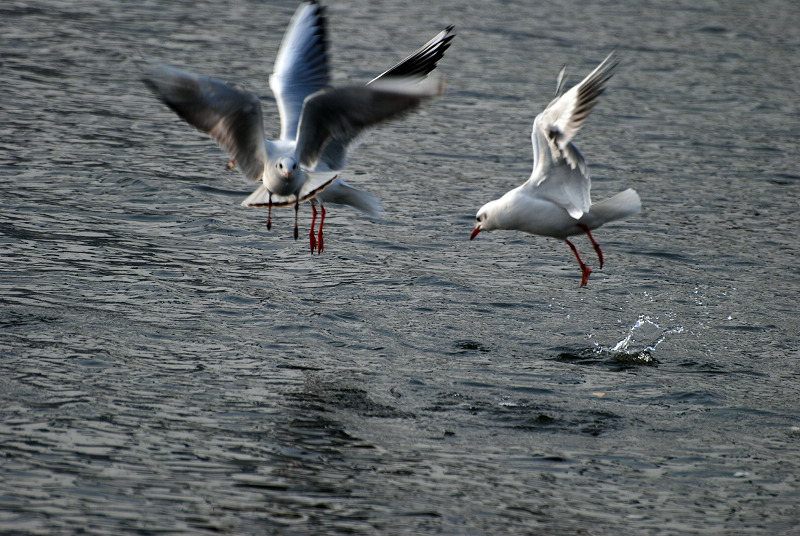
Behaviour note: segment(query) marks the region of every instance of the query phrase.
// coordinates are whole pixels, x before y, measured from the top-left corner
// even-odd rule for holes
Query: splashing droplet
[[[670,334],[683,332],[683,327],[679,326],[674,328],[665,329],[661,327],[649,317],[644,315],[640,315],[637,321],[629,330],[626,336],[613,347],[609,351],[614,354],[639,362],[646,363],[656,362],[653,356],[656,346],[662,342]]]

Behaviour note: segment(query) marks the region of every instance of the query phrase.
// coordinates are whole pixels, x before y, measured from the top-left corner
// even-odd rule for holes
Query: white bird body
[[[323,191],[335,184],[339,191],[328,197],[357,208],[365,206],[375,214],[375,202],[365,203],[365,197],[339,179],[337,173],[345,167],[348,149],[352,149],[365,131],[383,122],[403,115],[417,108],[425,101],[443,93],[444,79],[433,72],[453,37],[449,27],[402,61],[367,84],[330,87],[324,8],[312,0],[299,6],[285,33],[269,81],[281,117],[281,131],[278,140],[270,140],[265,137],[260,101],[254,94],[234,87],[218,79],[199,76],[161,64],[153,64],[144,81],[164,102],[186,121],[214,138],[232,156],[231,160],[249,180],[262,183],[242,204],[268,207],[294,205],[296,213],[300,203],[317,197],[324,202]]]
[[[530,178],[498,199],[486,203],[476,214],[477,223],[471,234],[471,240],[482,230],[517,230],[536,235],[564,239],[573,251],[581,267],[582,273],[581,287],[585,285],[591,271],[581,260],[575,247],[566,237],[583,233],[587,234],[598,256],[601,269],[603,264],[602,252],[590,232],[606,223],[635,215],[641,210],[640,198],[633,189],[628,189],[610,198],[597,203],[591,203],[591,181],[585,159],[571,141],[584,122],[617,64],[612,53],[580,83],[554,99],[534,120],[531,137],[533,152],[533,168]],[[563,78],[563,69],[559,75],[558,91],[560,91]]]
[[[639,195],[632,189],[628,189],[612,197],[591,205],[590,210],[576,220],[562,207],[548,200],[530,194],[523,186],[519,186],[498,199],[487,203],[481,210],[490,216],[481,224],[481,230],[490,229],[517,230],[532,234],[560,239],[585,233],[583,226],[593,231],[606,223],[635,215],[641,210]]]

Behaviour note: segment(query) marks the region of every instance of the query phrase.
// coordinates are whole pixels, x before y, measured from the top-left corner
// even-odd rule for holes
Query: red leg
[[[309,233],[310,249],[312,256],[316,248],[317,244],[316,238],[314,232],[317,213],[316,205],[312,203],[312,220]]]
[[[577,250],[573,244],[567,239],[564,240],[569,246],[572,250],[581,268],[582,273],[582,277],[580,287],[586,286],[589,276],[591,273],[591,269],[581,261]]]
[[[323,225],[325,217],[326,212],[323,204],[321,202],[320,206],[321,216],[318,234],[318,254],[321,254],[324,248],[323,233]]]
[[[597,254],[599,261],[599,267],[602,268],[603,266],[603,255],[598,243],[594,239],[590,232],[589,228],[585,225],[579,223],[578,226],[586,233],[594,248]]]
[[[268,216],[266,224],[268,230],[271,230],[271,210],[272,206],[271,197],[271,193],[270,191],[268,198]]]
[[[299,236],[298,223],[299,202],[299,198],[295,205],[295,218],[294,231],[293,236],[294,234],[294,239],[297,240]]]
[[[230,159],[226,167],[227,171],[233,171],[235,167],[235,159]]]

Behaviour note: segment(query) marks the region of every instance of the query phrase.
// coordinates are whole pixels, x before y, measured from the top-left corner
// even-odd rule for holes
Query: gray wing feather
[[[364,130],[383,122],[403,115],[419,107],[424,100],[439,94],[444,90],[442,80],[437,77],[429,77],[421,82],[383,79],[367,86],[347,86],[319,91],[306,99],[298,129],[297,152],[300,164],[308,169],[315,169],[328,144],[334,148],[325,153],[326,158],[337,154],[344,160],[344,148],[357,139]],[[338,169],[336,161],[330,168]]]
[[[252,181],[259,180],[263,174],[267,159],[261,107],[258,98],[250,93],[233,87],[218,79],[198,76],[161,64],[151,64],[150,71],[143,81],[162,101],[187,122],[210,136],[229,153],[245,176]]]
[[[569,143],[584,123],[590,112],[597,102],[598,97],[603,93],[605,84],[611,77],[618,63],[613,52],[605,58],[603,62],[582,81],[562,95],[558,95],[541,114],[539,123],[543,133],[560,151],[565,151]],[[575,162],[569,162],[574,167]]]
[[[452,32],[454,28],[451,24],[411,54],[386,71],[382,73],[369,82],[368,85],[383,80],[398,78],[420,80],[427,76],[435,70],[439,61],[443,58],[445,52],[449,47],[454,36]],[[318,159],[317,169],[343,169],[346,163],[348,150],[356,144],[356,139],[345,137],[340,139],[332,138],[326,143]]]

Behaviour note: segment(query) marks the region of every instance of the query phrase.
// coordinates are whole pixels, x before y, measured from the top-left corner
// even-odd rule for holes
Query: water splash
[[[612,347],[602,346],[598,342],[594,342],[594,348],[577,351],[563,351],[559,353],[556,359],[563,361],[585,365],[593,365],[608,366],[616,370],[625,370],[641,366],[656,366],[660,363],[654,356],[656,347],[672,334],[682,333],[685,329],[681,326],[664,329],[648,316],[640,315],[636,322],[629,329],[625,337]]]
[[[648,316],[640,315],[637,321],[629,330],[626,336],[610,349],[601,348],[599,352],[608,352],[618,359],[645,364],[653,364],[658,363],[653,356],[656,346],[664,341],[668,335],[684,332],[682,326],[665,329],[660,326]]]

